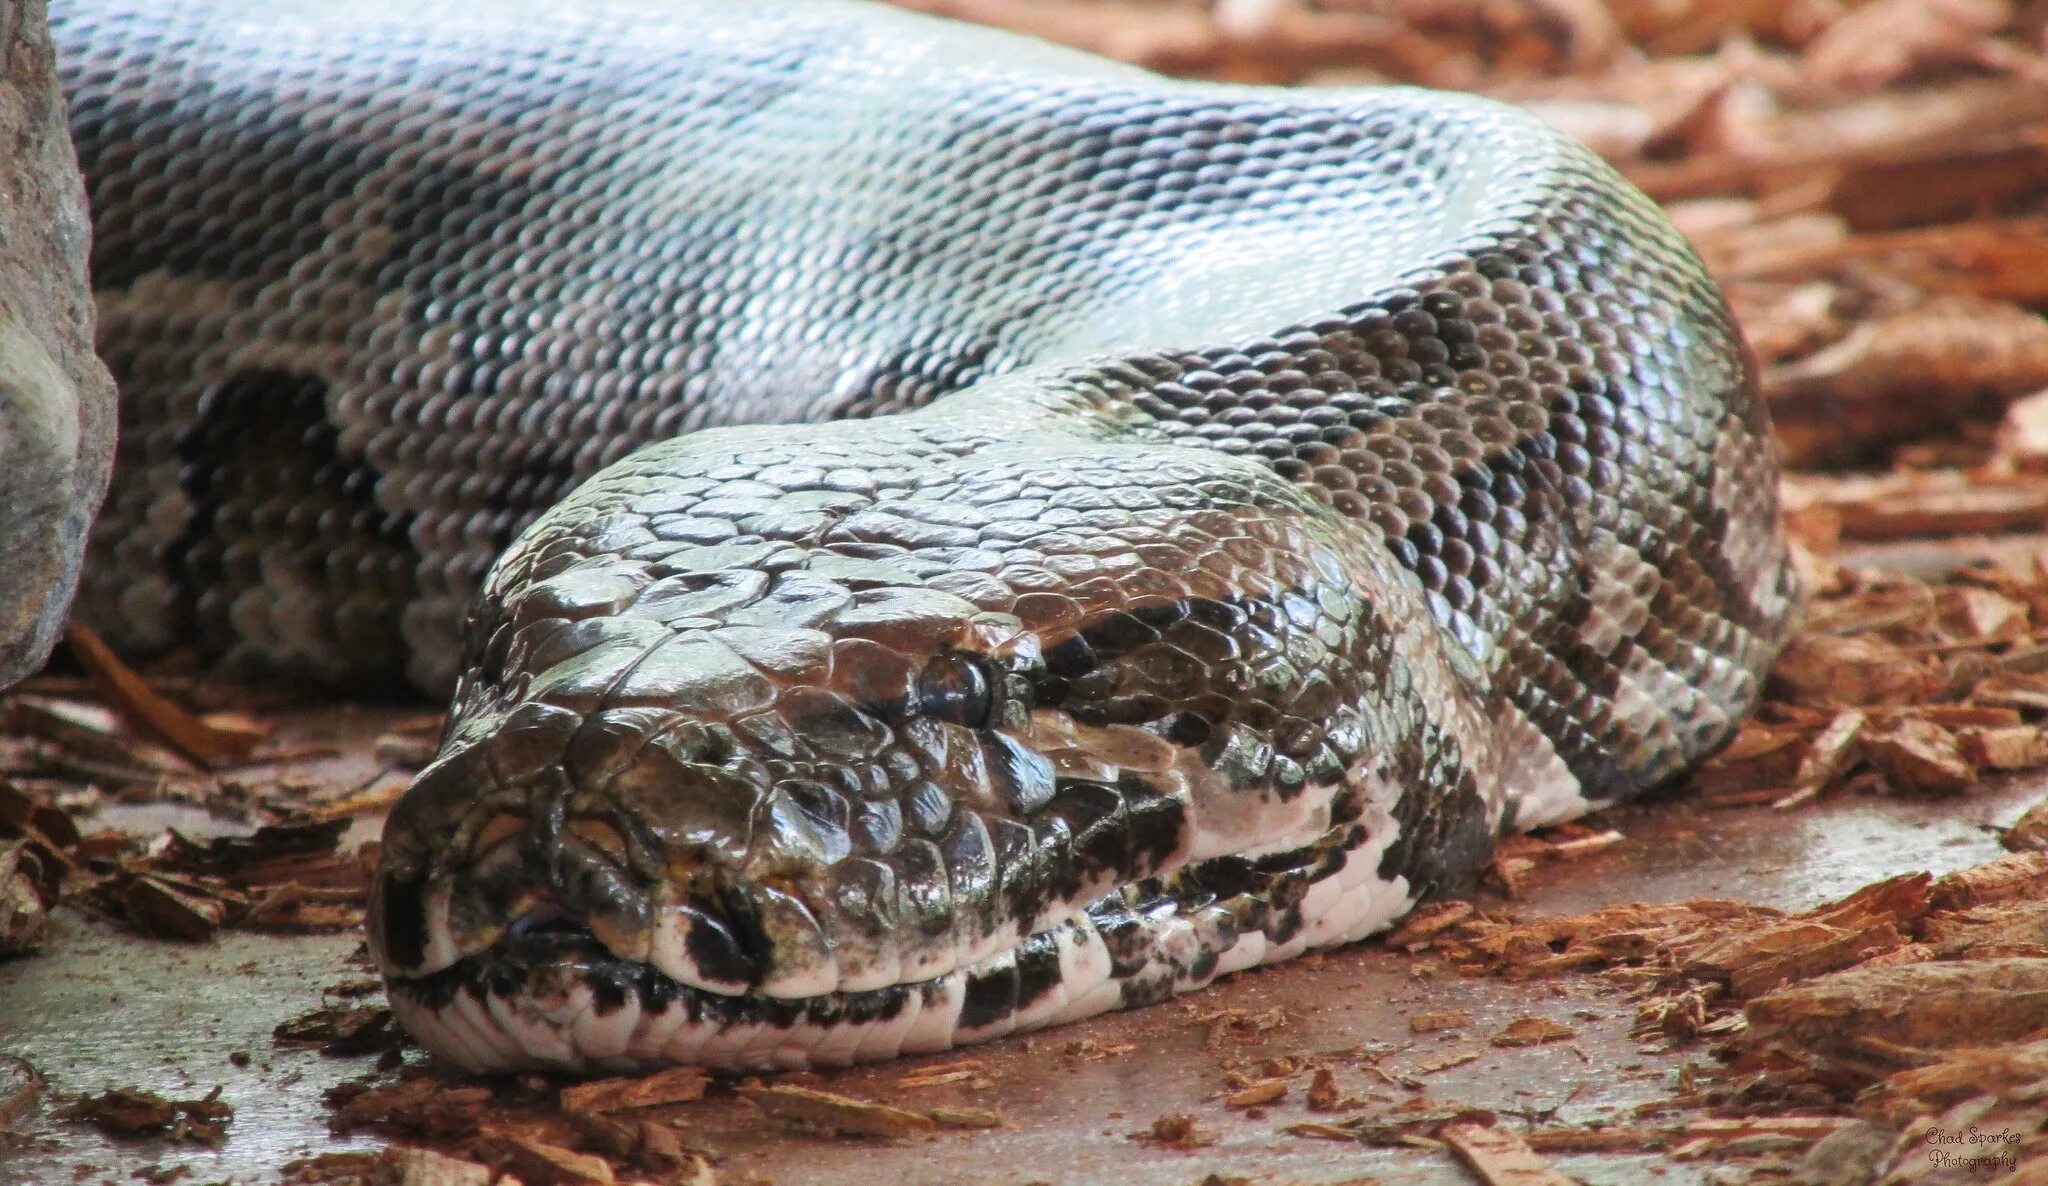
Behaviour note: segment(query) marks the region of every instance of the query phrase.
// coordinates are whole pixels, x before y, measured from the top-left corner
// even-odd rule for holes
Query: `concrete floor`
[[[1280,1126],[1314,1118],[1296,1094],[1255,1118],[1222,1107],[1223,1073],[1231,1061],[1392,1047],[1379,1066],[1406,1072],[1463,1047],[1485,1051],[1476,1061],[1420,1076],[1430,1099],[1523,1114],[1554,1109],[1557,1124],[1625,1117],[1636,1105],[1669,1096],[1679,1064],[1704,1050],[1646,1056],[1627,1035],[1634,1009],[1595,977],[1518,984],[1417,976],[1422,960],[1368,944],[1250,974],[1172,1003],[975,1049],[991,1086],[899,1090],[909,1062],[825,1075],[823,1087],[867,1098],[995,1109],[1007,1126],[889,1144],[795,1136],[729,1094],[690,1107],[688,1141],[721,1159],[722,1182],[1050,1183],[1188,1186],[1215,1172],[1268,1184],[1470,1182],[1442,1153],[1336,1144],[1284,1134]],[[0,1051],[29,1059],[60,1093],[133,1085],[187,1098],[219,1085],[238,1114],[220,1151],[108,1140],[89,1128],[32,1117],[33,1146],[0,1154],[0,1183],[128,1182],[137,1169],[189,1165],[188,1182],[272,1182],[288,1158],[370,1144],[330,1137],[320,1092],[370,1063],[272,1047],[271,1028],[319,1003],[322,987],[362,976],[353,935],[299,938],[230,934],[203,946],[137,939],[67,911],[48,954],[0,965]],[[1763,808],[1711,810],[1683,800],[1613,811],[1601,821],[1626,833],[1626,843],[1575,863],[1545,868],[1522,910],[1570,913],[1613,902],[1716,896],[1800,909],[1901,870],[1949,871],[1999,855],[1991,825],[2009,822],[2045,789],[2036,781],[1949,801],[1838,798],[1785,814]],[[1558,1167],[1593,1184],[1706,1181],[1703,1167],[1645,1156],[1555,1157]],[[1230,1008],[1259,1013],[1279,1007],[1287,1020],[1256,1043],[1206,1045],[1206,1015]],[[1217,1138],[1213,1147],[1163,1151],[1126,1135],[1171,1112],[1192,1112]],[[1553,1017],[1578,1031],[1574,1041],[1511,1051],[1488,1047],[1484,1038],[1516,1016]],[[1406,1098],[1357,1055],[1337,1059],[1339,1084],[1350,1093]],[[1475,1020],[1463,1033],[1411,1035],[1409,1013],[1466,1008]],[[350,738],[374,736],[380,714],[354,710],[343,722]],[[1075,1042],[1136,1047],[1108,1057],[1076,1056]]]

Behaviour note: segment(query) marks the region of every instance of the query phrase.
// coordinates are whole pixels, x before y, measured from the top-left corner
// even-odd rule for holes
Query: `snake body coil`
[[[1679,236],[1611,170],[1520,112],[1471,98],[1404,90],[1290,92],[1180,83],[1011,37],[828,0],[800,3],[97,0],[61,6],[56,25],[96,222],[103,351],[125,390],[125,444],[83,597],[88,612],[133,648],[195,637],[223,656],[345,682],[455,687],[446,743],[391,816],[372,911],[372,946],[400,1017],[427,1046],[469,1068],[831,1064],[933,1049],[1162,998],[1231,971],[1366,935],[1483,866],[1498,835],[1634,796],[1716,748],[1752,705],[1791,608],[1767,422],[1722,301]]]

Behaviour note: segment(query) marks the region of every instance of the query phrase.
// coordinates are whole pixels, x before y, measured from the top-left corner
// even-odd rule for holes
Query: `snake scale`
[[[78,0],[53,22],[93,209],[101,349],[123,388],[125,442],[80,599],[86,613],[134,651],[194,638],[220,659],[366,689],[454,689],[445,741],[390,816],[370,913],[371,946],[399,1017],[426,1046],[467,1069],[829,1065],[929,1051],[1165,998],[1230,972],[1365,936],[1475,875],[1503,831],[1560,820],[1666,782],[1725,741],[1752,704],[1793,609],[1767,418],[1723,301],[1680,236],[1610,168],[1520,111],[1475,98],[1396,88],[1298,91],[1179,82],[1012,36],[846,2]]]

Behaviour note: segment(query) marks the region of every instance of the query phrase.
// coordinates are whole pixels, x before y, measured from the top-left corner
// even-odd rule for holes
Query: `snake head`
[[[1205,451],[1050,434],[1030,444],[996,444],[940,416],[828,428],[721,430],[646,451],[605,473],[533,527],[500,563],[474,621],[473,655],[442,750],[392,814],[372,914],[372,949],[395,988],[441,981],[587,984],[610,976],[711,1000],[791,1007],[956,984],[1009,960],[981,1009],[993,1025],[1115,979],[1100,936],[1023,959],[1019,945],[1057,932],[1111,896],[1200,861],[1327,832],[1333,794],[1368,743],[1366,723],[1340,686],[1363,658],[1364,617],[1340,524],[1264,467]]]

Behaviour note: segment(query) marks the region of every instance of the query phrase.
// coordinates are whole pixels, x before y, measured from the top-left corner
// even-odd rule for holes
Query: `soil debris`
[[[410,1043],[389,1009],[378,1005],[344,1005],[330,1004],[321,1006],[279,1024],[273,1032],[273,1038],[279,1045],[310,1045],[318,1047],[323,1054],[336,1057],[352,1057],[401,1049]]]
[[[1155,1119],[1148,1128],[1128,1134],[1130,1139],[1172,1149],[1195,1149],[1215,1144],[1217,1139],[1214,1133],[1201,1127],[1192,1114],[1178,1113],[1163,1115]]]
[[[162,1136],[172,1141],[217,1147],[226,1141],[226,1130],[235,1115],[232,1107],[220,1099],[220,1087],[197,1099],[172,1099],[135,1087],[112,1088],[99,1095],[75,1099],[54,1111],[56,1118],[88,1123],[114,1136]]]

